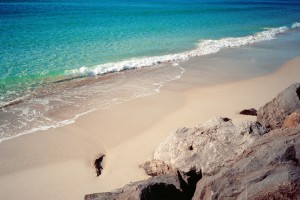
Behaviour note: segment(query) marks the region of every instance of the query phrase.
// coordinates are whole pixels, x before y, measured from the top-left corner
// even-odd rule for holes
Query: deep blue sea
[[[20,98],[38,96],[40,91],[45,92],[44,88],[52,84],[78,77],[90,76],[120,71],[132,68],[138,68],[165,62],[174,62],[192,57],[216,52],[223,48],[232,47],[273,39],[277,34],[300,25],[295,23],[300,21],[300,1],[258,0],[141,0],[37,0],[33,1],[21,0],[0,0],[0,104],[3,108],[12,103],[18,103]],[[13,128],[9,128],[2,131],[2,135]],[[28,122],[19,123],[24,125]]]

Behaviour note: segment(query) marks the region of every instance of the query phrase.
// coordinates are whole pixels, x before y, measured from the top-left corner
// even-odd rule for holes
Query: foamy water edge
[[[300,28],[300,23],[296,22],[289,28],[286,26],[275,28],[269,28],[264,31],[249,36],[232,38],[225,38],[217,40],[203,40],[199,41],[196,49],[189,51],[182,52],[182,53],[159,56],[140,58],[134,58],[119,62],[109,63],[93,66],[95,67],[82,67],[78,69],[70,70],[65,71],[66,75],[82,75],[86,76],[99,75],[133,69],[156,65],[163,63],[172,63],[173,66],[181,69],[181,73],[177,76],[168,80],[153,84],[158,87],[153,92],[133,97],[127,100],[124,100],[123,102],[159,93],[162,86],[166,83],[175,80],[179,79],[185,71],[177,62],[186,61],[193,57],[207,55],[219,52],[221,50],[227,48],[231,48],[243,46],[260,42],[275,39],[275,36],[281,33],[287,32],[289,30]],[[83,113],[77,114],[72,119],[63,120],[52,125],[33,128],[32,129],[21,132],[16,135],[9,137],[1,138],[0,142],[18,137],[24,135],[36,132],[36,131],[47,130],[57,128],[74,123],[75,123],[78,118],[82,116],[90,113],[100,109],[92,109]]]
[[[300,23],[296,22],[289,28],[286,26],[275,28],[268,28],[264,31],[256,33],[257,34],[241,37],[235,37],[224,38],[217,40],[200,40],[198,44],[196,49],[175,54],[171,54],[160,56],[134,58],[118,62],[107,63],[98,65],[91,67],[86,67],[84,66],[77,69],[70,70],[66,70],[65,73],[67,75],[81,75],[88,76],[105,74],[109,73],[118,72],[130,69],[135,69],[159,64],[164,63],[180,61],[185,61],[191,58],[191,57],[207,55],[219,52],[221,50],[227,48],[239,47],[264,41],[275,39],[275,36],[281,33],[287,32],[287,31],[292,29],[296,29],[300,27]]]
[[[123,99],[123,101],[122,102],[116,101],[116,103],[113,99],[113,103],[103,108],[97,108],[99,109],[94,108],[82,113],[76,114],[73,118],[60,121],[61,122],[56,122],[52,125],[36,127],[19,133],[16,135],[9,137],[2,138],[1,137],[0,142],[16,138],[20,136],[21,136],[33,133],[39,131],[43,131],[51,129],[53,129],[61,127],[75,123],[78,118],[82,116],[86,115],[92,112],[99,110],[107,109],[112,106],[117,104],[136,99],[145,97],[147,96],[156,94],[160,92],[160,89],[165,83],[176,80],[181,78],[181,77],[185,71],[185,69],[181,67],[180,67],[178,63],[173,63],[173,67],[178,67],[181,71],[179,75],[174,77],[175,78],[168,79],[162,82],[153,83],[153,85],[157,86],[158,87],[151,92],[152,93],[147,93],[140,95],[136,96],[136,95],[128,99]]]

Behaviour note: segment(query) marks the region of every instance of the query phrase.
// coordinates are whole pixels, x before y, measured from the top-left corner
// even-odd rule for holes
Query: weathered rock
[[[286,117],[283,122],[282,128],[296,128],[300,123],[300,109],[297,110]]]
[[[221,166],[232,160],[235,160],[237,156],[241,154],[249,145],[267,131],[258,123],[254,122],[246,122],[238,126],[234,126],[231,120],[227,118],[216,117],[197,127],[192,129],[182,128],[169,136],[157,149],[154,153],[153,160],[159,160],[175,169],[179,170],[184,174],[194,171],[197,173],[202,172],[203,175],[211,175],[217,173]]]
[[[177,172],[177,171],[173,169],[173,168],[162,161],[160,160],[154,160],[152,161],[148,161],[140,166],[141,167],[145,170],[146,174],[150,175],[151,176],[156,176],[164,174],[176,174]]]
[[[245,109],[239,112],[241,113],[238,114],[247,115],[257,116],[257,110],[255,108],[251,108],[249,109]]]
[[[194,195],[193,200],[208,199],[299,199],[300,195],[300,167],[299,163],[300,155],[300,131],[295,129],[277,129],[261,137],[257,140],[236,160],[226,164],[218,173],[212,176],[208,176],[203,178],[197,183],[197,187]]]
[[[269,102],[258,110],[257,115],[257,121],[267,128],[275,129],[276,128],[281,128],[283,123],[284,119],[293,112],[300,108],[300,83],[295,83],[290,86],[277,95],[273,100]]]
[[[185,194],[181,188],[181,184],[179,179],[177,175],[163,175],[159,176],[153,177],[143,181],[135,182],[127,185],[122,188],[116,190],[111,192],[101,193],[90,194],[85,196],[84,200],[126,200],[124,199],[133,200],[163,200],[167,199],[182,200],[186,200]]]
[[[200,170],[200,172],[195,169],[193,169],[188,172],[186,172],[178,171],[178,176],[181,183],[181,187],[183,190],[187,199],[191,199],[193,196],[196,189],[196,185],[198,181],[202,178],[202,174]]]
[[[258,122],[244,121],[237,127],[238,133],[242,135],[248,134],[256,136],[260,136],[266,133],[267,131],[265,127],[264,127]]]
[[[105,155],[101,154],[99,157],[99,158],[96,159],[94,163],[94,166],[96,170],[97,178],[100,174],[101,176],[102,169],[103,171],[102,162]]]

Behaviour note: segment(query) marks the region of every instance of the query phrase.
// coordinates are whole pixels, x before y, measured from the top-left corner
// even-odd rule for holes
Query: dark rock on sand
[[[84,200],[123,200],[127,199],[134,200],[164,200],[168,199],[177,200],[187,200],[183,191],[181,188],[181,184],[179,179],[177,175],[162,175],[160,176],[153,177],[143,181],[135,182],[127,185],[122,188],[115,190],[111,192],[91,194],[85,196]]]
[[[290,86],[281,92],[271,101],[266,104],[258,110],[257,117],[257,121],[267,128],[275,129],[276,128],[281,128],[283,123],[284,119],[293,112],[300,108],[300,83],[295,83]]]
[[[96,170],[97,178],[100,174],[101,176],[102,169],[103,171],[102,162],[105,155],[100,154],[102,155],[98,156],[100,157],[96,159],[94,163],[94,166]]]
[[[192,200],[205,199],[300,199],[300,166],[299,162],[300,156],[300,131],[295,129],[278,129],[272,131],[255,141],[238,159],[227,164],[216,174],[212,176],[206,176],[197,183],[196,191]]]
[[[246,109],[242,110],[239,114],[246,115],[257,116],[257,110],[254,108],[249,108],[251,109]]]

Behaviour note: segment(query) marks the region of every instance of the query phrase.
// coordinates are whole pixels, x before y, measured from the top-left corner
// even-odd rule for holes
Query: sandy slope
[[[171,132],[181,126],[191,127],[203,122],[214,116],[224,116],[232,118],[237,123],[245,119],[255,120],[254,117],[241,116],[237,114],[241,109],[254,107],[258,108],[271,99],[279,92],[294,82],[300,81],[300,56],[290,61],[274,73],[266,76],[234,82],[202,87],[181,87],[177,89],[178,85],[183,84],[189,75],[185,75],[182,79],[166,84],[158,94],[116,105],[109,109],[95,112],[82,117],[74,124],[51,130],[43,131],[2,142],[0,146],[0,199],[28,200],[43,199],[70,199],[75,200],[83,199],[84,195],[88,193],[107,191],[124,185],[128,182],[148,178],[138,166],[144,162],[163,139]],[[91,162],[102,152],[106,154],[103,174],[97,178]]]

